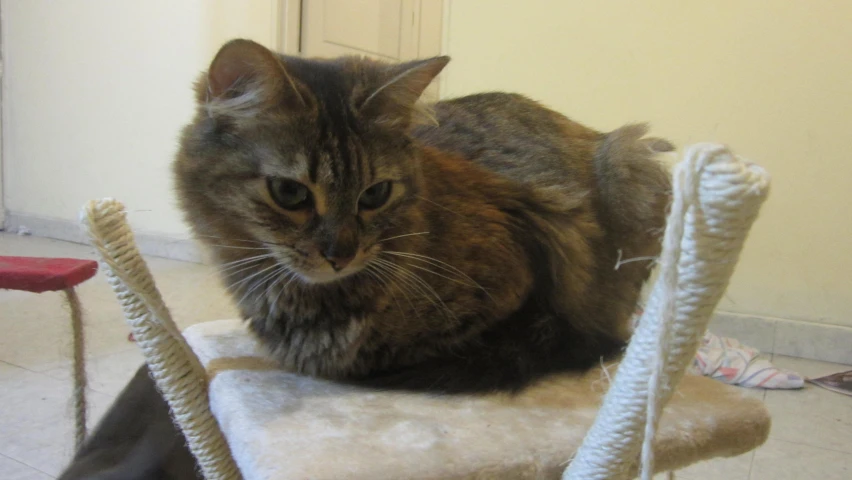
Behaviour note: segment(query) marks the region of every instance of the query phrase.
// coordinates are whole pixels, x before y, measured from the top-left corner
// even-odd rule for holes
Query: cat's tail
[[[575,194],[558,194],[558,186],[549,190],[539,188],[529,208],[524,209],[528,227],[539,241],[538,249],[530,249],[539,259],[536,270],[549,275],[547,296],[555,312],[561,316],[570,317],[578,331],[591,335],[610,335],[616,338],[625,338],[629,333],[629,318],[635,307],[639,290],[649,274],[648,262],[636,262],[620,268],[621,261],[642,258],[652,260],[659,254],[667,207],[671,196],[670,173],[657,156],[674,149],[672,144],[662,139],[645,137],[648,128],[644,125],[628,125],[603,136],[591,161],[595,177],[590,191],[579,197]]]
[[[599,199],[602,216],[613,235],[628,238],[632,235],[645,236],[649,229],[661,231],[664,225],[666,208],[670,200],[671,192],[670,174],[659,158],[659,154],[674,151],[675,147],[669,141],[659,138],[645,137],[649,127],[645,124],[635,124],[622,127],[605,135],[596,152],[594,160],[594,167],[599,190]]]
[[[171,419],[168,405],[157,390],[147,366],[143,365],[120,394],[95,429],[88,437],[65,471],[59,476],[59,480],[190,480],[201,479],[196,462],[186,445],[186,441]]]

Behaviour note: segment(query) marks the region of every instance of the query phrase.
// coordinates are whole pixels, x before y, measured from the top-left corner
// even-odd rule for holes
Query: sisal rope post
[[[82,317],[82,309],[79,298],[74,288],[64,289],[65,298],[71,314],[72,345],[73,355],[72,367],[73,387],[73,406],[75,417],[75,448],[80,449],[87,433],[87,405],[86,396],[87,380],[85,364],[85,344],[84,327]]]
[[[150,371],[160,392],[170,407],[173,419],[183,433],[190,449],[196,458],[202,473],[207,480],[240,480],[241,476],[217,422],[210,411],[206,371],[188,345],[170,315],[147,267],[136,247],[133,236],[125,219],[126,214],[122,203],[112,199],[88,202],[82,213],[82,221],[101,258],[101,263],[108,281],[122,305],[126,321],[131,328],[135,339],[144,354]]]
[[[661,273],[653,288],[643,314],[594,423],[562,477],[566,480],[621,480],[635,475],[638,461],[642,480],[650,480],[654,472],[653,441],[660,415],[695,353],[712,313],[726,288],[748,233],[768,192],[769,177],[762,168],[739,159],[723,146],[712,144],[699,144],[688,149],[684,159],[674,170],[674,198],[665,233],[660,261]]]

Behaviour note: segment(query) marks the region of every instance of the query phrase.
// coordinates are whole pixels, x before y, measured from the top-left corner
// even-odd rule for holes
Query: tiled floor
[[[70,412],[69,339],[68,317],[60,295],[51,293],[38,295],[0,290],[0,478],[11,480],[42,480],[57,477],[72,452],[72,425]],[[827,480],[852,478],[852,398],[809,386],[801,391],[751,391],[747,393],[763,398],[773,417],[773,426],[769,441],[756,452],[739,457],[702,463],[678,473],[680,479],[780,480],[787,479]],[[120,309],[101,275],[78,288],[87,314],[91,413],[92,419],[100,416],[142,360],[134,345],[126,341],[127,329],[122,322]],[[148,263],[178,323],[185,326],[198,321],[237,317],[210,268],[200,265],[153,258]],[[0,234],[0,255],[65,256],[95,258],[92,249],[84,246],[37,238]],[[809,376],[817,376],[850,368],[846,366],[786,357],[775,357],[774,362]]]

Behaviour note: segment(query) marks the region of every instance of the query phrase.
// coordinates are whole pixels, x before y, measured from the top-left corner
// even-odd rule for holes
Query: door
[[[344,55],[360,55],[393,62],[436,56],[441,54],[443,0],[304,0],[301,5],[300,53],[304,56],[315,57],[334,57]],[[438,85],[435,81],[424,94],[424,100],[433,101],[438,99]]]
[[[2,37],[2,31],[0,31],[0,229],[5,228],[5,212],[3,186],[3,159],[2,130],[3,118],[5,114],[2,107],[2,90],[4,70],[4,55]],[[0,25],[2,25],[2,21],[0,21]]]

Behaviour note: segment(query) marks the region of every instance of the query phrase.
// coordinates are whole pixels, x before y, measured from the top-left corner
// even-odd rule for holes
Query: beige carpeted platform
[[[262,358],[256,345],[238,320],[225,320],[194,325],[184,332],[187,340],[209,372],[211,408],[227,438],[236,461],[246,480],[325,479],[557,479],[594,419],[602,394],[609,383],[600,368],[583,375],[558,377],[536,386],[513,398],[505,395],[445,397],[364,390],[299,376],[277,369]],[[769,434],[770,418],[762,402],[744,397],[737,389],[702,377],[687,376],[665,411],[657,439],[657,470],[674,470],[709,458],[742,454],[761,445]]]

